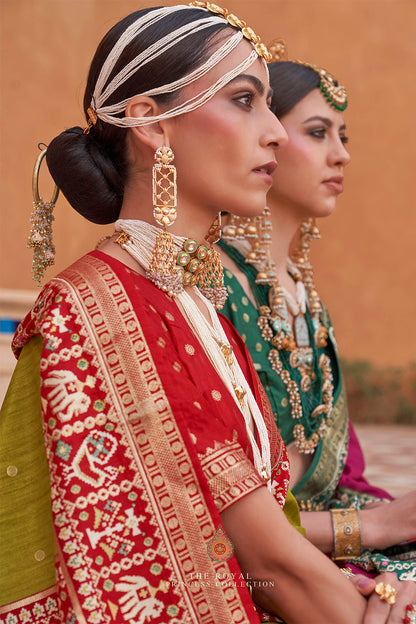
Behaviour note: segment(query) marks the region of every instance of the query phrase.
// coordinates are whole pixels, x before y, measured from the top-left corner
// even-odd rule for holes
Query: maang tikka
[[[159,288],[171,295],[175,295],[182,291],[183,287],[181,274],[176,264],[176,253],[173,235],[166,230],[175,222],[177,215],[177,200],[176,167],[170,163],[175,159],[172,149],[166,146],[157,149],[154,156],[156,161],[153,167],[152,174],[153,204],[153,214],[156,221],[164,229],[157,236],[150,264],[145,276]]]

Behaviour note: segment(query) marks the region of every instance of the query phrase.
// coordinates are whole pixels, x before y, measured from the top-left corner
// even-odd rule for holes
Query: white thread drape
[[[243,416],[248,436],[252,447],[255,467],[262,477],[265,471],[268,477],[267,486],[271,491],[271,465],[270,442],[266,425],[249,384],[246,379],[234,354],[232,354],[232,365],[228,365],[221,351],[221,345],[228,345],[229,341],[219,320],[215,309],[211,302],[204,297],[196,287],[187,287],[175,298],[184,313],[186,319],[205,350],[212,364],[226,386]],[[118,220],[115,224],[116,231],[121,231],[131,236],[132,240],[122,245],[125,250],[138,261],[143,268],[147,270],[151,260],[157,234],[163,230],[146,222],[138,220]],[[209,313],[211,322],[209,323],[189,293],[190,289],[203,301]],[[240,386],[245,392],[245,401],[242,407],[235,393],[235,386]],[[186,237],[173,236],[177,249],[181,250]],[[260,449],[251,428],[252,419],[257,430],[260,443]]]
[[[184,25],[161,38],[132,60],[106,85],[120,55],[129,43],[142,32],[165,16],[174,12],[194,8],[182,4],[171,7],[162,7],[140,17],[126,29],[112,49],[102,67],[94,89],[91,106],[98,118],[107,123],[121,127],[133,127],[147,125],[192,111],[206,103],[230,81],[250,66],[259,57],[255,49],[240,63],[209,87],[185,102],[159,115],[148,117],[118,117],[124,111],[131,97],[115,104],[105,106],[105,101],[126,81],[139,69],[162,54],[168,49],[191,34],[219,23],[228,23],[222,16],[210,15]],[[228,38],[201,66],[174,82],[137,94],[151,97],[160,94],[171,93],[190,84],[203,76],[234,50],[243,38],[242,31],[237,31]]]

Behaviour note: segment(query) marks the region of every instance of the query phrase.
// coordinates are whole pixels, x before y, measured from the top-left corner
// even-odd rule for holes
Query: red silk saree
[[[13,345],[21,360],[16,370],[17,380],[6,397],[1,422],[1,435],[8,440],[0,460],[6,465],[3,496],[14,504],[0,525],[7,538],[0,559],[7,561],[7,571],[1,584],[1,618],[14,617],[13,622],[122,623],[259,622],[235,556],[220,557],[221,550],[213,558],[211,549],[223,509],[265,484],[254,468],[251,448],[239,410],[173,300],[140,275],[98,250],[83,257],[47,285],[16,333]],[[263,412],[271,440],[274,494],[282,508],[287,495],[288,465],[285,447],[274,424],[270,407],[240,338],[225,319],[221,319],[230,342]],[[22,442],[30,415],[35,433]]]

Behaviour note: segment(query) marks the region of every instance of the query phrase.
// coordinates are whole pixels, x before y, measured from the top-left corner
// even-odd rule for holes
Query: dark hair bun
[[[56,184],[74,209],[90,221],[97,224],[109,224],[117,220],[121,208],[123,196],[123,177],[124,163],[120,162],[118,167],[114,155],[110,155],[93,137],[93,128],[91,134],[84,134],[81,127],[73,127],[63,132],[52,140],[47,150],[46,157],[49,170]]]

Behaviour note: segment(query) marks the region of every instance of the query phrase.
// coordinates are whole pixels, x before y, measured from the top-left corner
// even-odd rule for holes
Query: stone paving
[[[397,497],[411,490],[416,490],[416,426],[392,425],[360,425],[354,424],[355,429],[363,449],[366,465],[365,476],[369,482],[386,490],[393,496]]]

